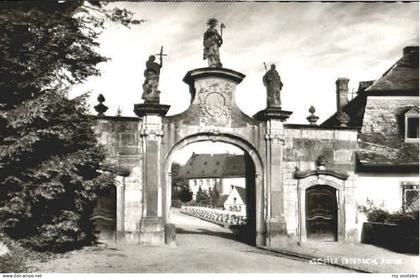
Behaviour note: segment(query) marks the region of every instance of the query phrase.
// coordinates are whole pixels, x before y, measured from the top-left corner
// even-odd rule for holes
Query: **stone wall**
[[[408,111],[411,107],[418,106],[419,96],[368,96],[365,110],[361,132],[361,140],[365,142],[379,143],[391,147],[399,148],[404,141],[404,113]]]
[[[142,151],[140,142],[139,129],[140,122],[139,118],[123,117],[102,117],[97,119],[97,123],[95,129],[99,143],[105,148],[107,155],[105,163],[118,170],[118,169],[129,172],[128,176],[121,174],[117,178],[116,182],[117,190],[117,240],[127,242],[138,242],[138,233],[142,210],[142,167],[141,163],[142,155]],[[116,171],[117,176],[119,171]]]
[[[305,182],[316,183],[316,179],[320,183],[328,181],[337,185],[343,193],[343,208],[345,212],[341,223],[344,235],[342,235],[344,240],[357,240],[356,213],[356,205],[354,199],[355,177],[355,152],[357,149],[357,129],[328,129],[320,127],[289,125],[284,128],[286,132],[286,140],[284,148],[284,171],[285,215],[289,237],[293,237],[299,234],[299,205],[298,186],[305,186]],[[316,161],[320,156],[324,156],[326,160],[325,170],[341,173],[348,175],[347,179],[343,181],[333,178],[318,176],[300,181],[295,178],[296,171],[304,171],[317,170]]]

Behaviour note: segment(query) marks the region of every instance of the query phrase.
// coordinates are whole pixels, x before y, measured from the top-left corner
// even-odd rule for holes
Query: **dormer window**
[[[419,139],[419,111],[417,107],[414,107],[405,113],[405,142],[417,142]]]

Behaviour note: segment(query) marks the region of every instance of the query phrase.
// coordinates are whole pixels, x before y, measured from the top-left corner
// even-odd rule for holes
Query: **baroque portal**
[[[117,191],[117,241],[133,242],[145,245],[161,245],[176,231],[171,225],[170,207],[171,197],[171,185],[170,166],[175,152],[183,147],[196,142],[209,141],[230,143],[242,149],[255,169],[254,174],[248,177],[247,183],[252,187],[254,193],[252,242],[259,246],[278,246],[305,241],[307,237],[317,237],[321,222],[310,222],[311,214],[304,213],[304,207],[307,202],[305,192],[301,190],[303,180],[314,177],[340,177],[339,200],[334,194],[330,194],[332,204],[330,213],[331,221],[327,223],[333,240],[346,240],[355,238],[355,205],[353,196],[354,166],[352,154],[357,148],[357,129],[321,128],[314,124],[308,125],[294,125],[285,123],[293,112],[281,110],[280,101],[281,79],[274,67],[262,78],[267,89],[267,107],[251,117],[242,112],[235,102],[236,88],[246,76],[241,73],[222,66],[219,62],[206,67],[194,69],[187,72],[183,80],[188,85],[191,96],[191,103],[187,110],[179,114],[168,116],[169,105],[160,104],[158,97],[134,105],[134,110],[138,118],[116,118],[100,116],[98,130],[102,143],[115,146],[109,150],[130,150],[127,155],[123,152],[118,152],[113,155],[113,163],[127,167],[130,173],[125,175],[123,184]],[[321,168],[314,172],[320,156],[326,161]],[[127,137],[131,138],[128,142],[112,139]],[[152,85],[150,93],[157,90],[157,82]],[[309,201],[310,205],[315,208],[319,205]],[[248,97],[252,97],[252,92],[248,92]]]

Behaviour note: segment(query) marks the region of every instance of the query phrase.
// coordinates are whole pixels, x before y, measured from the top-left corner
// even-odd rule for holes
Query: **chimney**
[[[348,102],[348,85],[349,79],[347,78],[338,78],[336,82],[337,105],[337,112],[341,112],[344,106],[346,106]]]
[[[417,53],[418,55],[419,51],[419,46],[406,46],[408,47],[404,47],[403,50],[403,55],[405,55],[411,53]]]
[[[372,81],[361,81],[359,82],[359,86],[357,92],[358,93],[365,91],[365,89],[366,89],[371,86],[374,82],[374,80],[370,80]]]

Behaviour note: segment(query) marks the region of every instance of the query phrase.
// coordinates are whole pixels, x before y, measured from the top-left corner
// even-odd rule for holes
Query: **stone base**
[[[138,244],[139,242],[139,233],[138,231],[134,232],[128,231],[118,231],[116,237],[116,241],[117,243],[128,244]]]
[[[290,241],[288,237],[287,228],[286,223],[284,218],[274,218],[266,221],[266,240],[267,246],[272,247],[279,247],[288,245]]]
[[[161,218],[157,217],[145,217],[140,220],[140,245],[153,246],[160,246],[165,244],[165,237],[164,226]]]
[[[161,116],[165,116],[168,111],[170,107],[170,105],[165,105],[157,103],[144,103],[140,104],[135,104],[134,106],[134,110],[135,114],[139,117],[141,117],[148,114],[156,114]]]
[[[285,111],[280,108],[282,107],[269,107],[256,113],[253,117],[258,120],[265,121],[269,119],[279,119],[283,122],[287,120],[293,112],[289,111]]]
[[[166,224],[164,225],[165,231],[165,242],[168,246],[175,247],[176,245],[176,229],[174,224]]]

